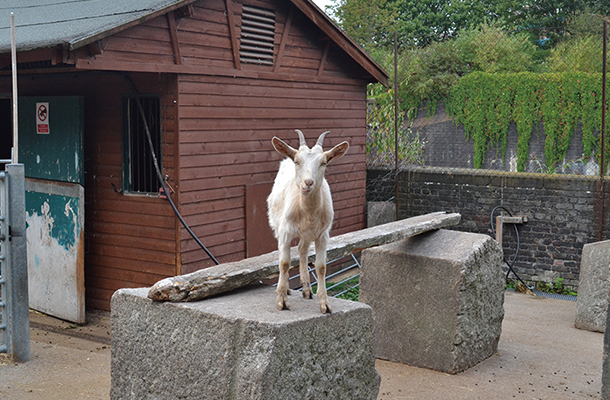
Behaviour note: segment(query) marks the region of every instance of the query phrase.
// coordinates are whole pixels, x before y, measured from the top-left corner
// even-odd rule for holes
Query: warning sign
[[[36,118],[37,134],[50,134],[49,125],[49,105],[48,101],[43,103],[36,103]]]

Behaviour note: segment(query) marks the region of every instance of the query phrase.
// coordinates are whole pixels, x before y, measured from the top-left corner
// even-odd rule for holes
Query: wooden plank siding
[[[87,239],[86,270],[87,307],[108,309],[111,295],[119,288],[147,286],[161,278],[174,275],[177,270],[176,244],[177,222],[167,201],[158,197],[117,193],[113,190],[112,183],[118,188],[123,188],[122,179],[124,165],[122,143],[123,125],[121,111],[124,96],[133,94],[128,84],[120,75],[106,75],[85,84],[90,87],[90,104],[86,104],[88,122],[86,126],[91,128],[86,134],[85,149],[87,177],[86,182],[86,235]],[[176,106],[174,102],[175,78],[167,75],[130,75],[140,93],[161,95],[162,119],[162,163],[164,173],[170,177],[169,182],[173,185],[177,161],[176,157],[175,122]]]
[[[167,200],[156,197],[115,193],[111,183],[121,189],[123,171],[122,136],[123,128],[121,115],[123,96],[131,93],[131,89],[121,77],[110,80],[115,84],[109,87],[107,78],[98,82],[94,96],[97,102],[107,102],[107,112],[101,114],[96,106],[94,120],[107,120],[109,127],[96,132],[89,142],[95,143],[95,148],[86,147],[86,156],[91,160],[87,170],[86,195],[88,206],[86,233],[89,241],[86,262],[87,306],[95,308],[108,309],[110,297],[118,288],[147,286],[161,278],[174,275],[177,270],[176,244],[177,222]],[[175,117],[177,110],[174,102],[175,80],[172,76],[133,76],[138,92],[162,95],[162,163],[164,173],[170,177],[169,182],[173,185],[176,164]]]
[[[175,192],[172,196],[184,218],[201,240],[222,263],[246,257],[246,186],[273,181],[281,158],[273,149],[270,140],[275,135],[298,147],[295,129],[303,130],[311,146],[322,131],[331,130],[325,142],[325,149],[347,139],[351,147],[346,156],[330,165],[326,173],[334,198],[335,218],[331,235],[342,234],[365,227],[366,143],[366,84],[375,79],[291,2],[282,0],[201,0],[193,3],[189,13],[172,12],[174,17],[162,15],[104,37],[98,42],[100,51],[92,55],[84,48],[70,53],[61,69],[43,69],[19,74],[20,96],[77,95],[85,98],[86,294],[88,308],[109,309],[111,295],[119,288],[149,286],[163,278],[211,266],[212,262],[180,224],[166,200],[155,196],[142,196],[118,193],[112,187],[123,188],[122,100],[132,90],[122,74],[129,75],[141,93],[160,95],[162,104],[162,168]],[[253,64],[234,59],[234,44],[239,45],[243,4],[275,11],[274,65]],[[10,74],[0,75],[0,90],[10,97]],[[236,25],[230,30],[229,19]]]
[[[245,185],[272,181],[275,177],[281,156],[273,150],[270,141],[273,136],[278,136],[295,146],[298,142],[294,129],[303,129],[311,145],[322,131],[332,130],[326,141],[326,148],[346,139],[352,144],[347,156],[328,167],[327,177],[333,193],[336,214],[332,235],[364,228],[365,166],[366,82],[346,73],[345,56],[331,46],[321,68],[328,41],[315,26],[299,12],[294,12],[289,34],[285,41],[280,65],[273,66],[241,63],[240,70],[260,73],[255,77],[184,74],[179,75],[180,176],[181,212],[196,233],[220,261],[226,262],[244,259],[247,239],[245,231]],[[185,65],[194,65],[224,52],[223,59],[232,58],[230,32],[222,15],[226,8],[224,0],[195,3],[194,16],[211,25],[213,39],[207,39],[206,31],[198,28],[193,20],[178,23],[179,39],[184,38],[182,28],[188,25],[188,48],[181,42],[181,53]],[[186,233],[181,232],[181,273],[187,273],[213,264]],[[276,1],[243,1],[248,4],[276,11],[275,49],[277,58],[289,10],[285,3]],[[241,23],[241,3],[234,1],[231,5],[237,25]],[[209,51],[207,43],[220,44],[225,47]],[[323,76],[337,79],[315,80],[321,69]]]

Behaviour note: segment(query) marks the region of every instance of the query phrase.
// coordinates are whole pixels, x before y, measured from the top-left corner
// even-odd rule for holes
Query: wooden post
[[[528,221],[527,217],[523,216],[518,216],[514,217],[510,216],[500,216],[502,215],[496,217],[496,240],[502,247],[503,225],[506,224],[522,224]]]
[[[497,216],[496,219],[496,240],[500,245],[502,248],[503,227],[502,216]]]

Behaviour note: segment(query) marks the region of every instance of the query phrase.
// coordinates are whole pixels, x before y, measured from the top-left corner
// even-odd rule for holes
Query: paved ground
[[[574,329],[575,302],[533,297],[523,294],[507,293],[505,304],[506,313],[498,353],[487,360],[460,374],[454,375],[378,360],[377,368],[383,380],[378,400],[421,399],[599,399],[601,388],[601,369],[603,345],[603,334]],[[32,361],[17,365],[4,358],[0,358],[0,399],[33,400],[108,399],[110,383],[110,321],[107,313],[92,313],[88,315],[89,324],[80,327],[32,312],[31,317]]]

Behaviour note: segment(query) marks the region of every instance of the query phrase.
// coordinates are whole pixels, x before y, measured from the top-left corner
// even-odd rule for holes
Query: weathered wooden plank
[[[196,301],[210,296],[227,292],[271,276],[278,273],[278,254],[276,250],[275,252],[235,262],[219,265],[184,275],[163,279],[151,287],[148,297],[154,300],[178,302],[183,301]],[[410,218],[337,236],[330,239],[327,248],[327,259],[333,260],[363,249],[396,241],[432,230],[455,225],[460,221],[462,215],[455,213],[438,212]],[[291,250],[292,266],[296,265],[299,258],[297,248],[293,246]],[[314,259],[314,254],[311,250],[309,258]]]

